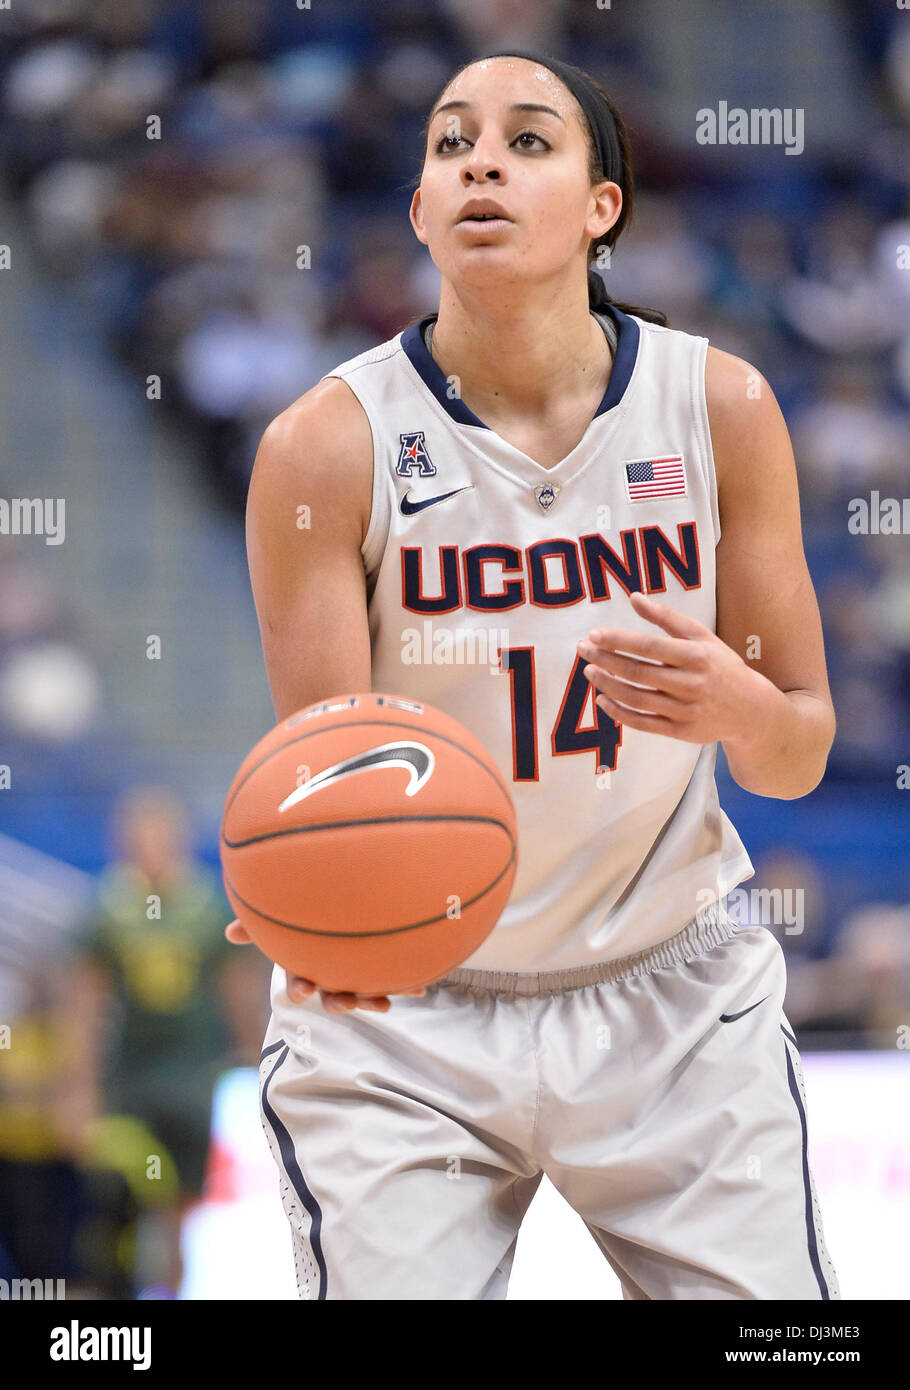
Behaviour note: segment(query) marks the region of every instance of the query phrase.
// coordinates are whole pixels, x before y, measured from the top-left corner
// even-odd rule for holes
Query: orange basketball
[[[263,952],[284,968],[329,990],[382,995],[431,982],[465,961],[492,931],[510,895],[517,863],[515,810],[509,789],[482,743],[455,719],[429,704],[376,692],[339,697],[310,706],[282,721],[254,747],[237,772],[226,799],[221,828],[221,855],[226,893],[237,917]]]

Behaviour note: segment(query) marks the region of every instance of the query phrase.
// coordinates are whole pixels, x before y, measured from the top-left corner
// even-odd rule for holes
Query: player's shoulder
[[[786,423],[772,388],[757,367],[736,355],[709,346],[705,366],[705,397],[715,471],[719,488],[726,496],[730,486],[749,488],[769,469],[771,458],[793,459]]]
[[[736,355],[708,345],[705,363],[705,396],[712,432],[719,429],[734,431],[747,427],[751,430],[773,427],[780,418],[780,410],[773,391],[766,378],[755,365]]]
[[[758,368],[743,358],[709,344],[706,353],[705,372],[707,390],[719,400],[738,400],[755,398],[759,390],[770,390],[770,386]]]
[[[312,460],[318,465],[319,459],[334,463],[369,446],[371,454],[372,438],[366,413],[359,399],[341,377],[327,375],[303,393],[270,421],[263,433],[259,448],[259,456],[291,463]]]
[[[334,375],[322,378],[271,420],[261,436],[252,468],[246,508],[247,532],[263,531],[270,536],[286,513],[289,497],[297,507],[320,505],[329,510],[338,522],[350,517],[362,544],[369,526],[372,508],[374,453],[373,431],[366,410],[351,387]],[[322,527],[322,534],[334,536],[334,532]]]
[[[330,505],[336,512],[352,508],[359,519],[361,535],[365,534],[371,509],[374,449],[372,429],[365,409],[351,388],[340,378],[328,375],[311,387],[269,422],[260,440],[252,470],[247,507],[248,521],[256,515],[268,516],[286,506],[288,497],[297,497],[300,503],[311,505],[314,498]]]

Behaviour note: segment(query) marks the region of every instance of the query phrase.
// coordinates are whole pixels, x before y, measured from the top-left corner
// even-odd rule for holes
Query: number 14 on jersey
[[[595,692],[583,673],[587,661],[577,655],[574,660],[550,734],[552,756],[562,756],[587,752],[596,754],[594,772],[596,776],[616,769],[618,752],[622,741],[622,727],[607,715],[594,701]],[[509,673],[512,728],[513,774],[514,781],[539,781],[539,717],[547,718],[546,711],[538,711],[535,666],[535,650],[533,646],[500,648],[501,670]],[[596,722],[581,723],[589,695]]]

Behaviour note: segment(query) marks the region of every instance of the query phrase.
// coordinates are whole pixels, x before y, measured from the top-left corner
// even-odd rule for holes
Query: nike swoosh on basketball
[[[435,755],[423,744],[411,741],[402,741],[387,744],[353,755],[315,775],[287,796],[278,806],[279,812],[284,812],[319,790],[342,778],[364,770],[392,766],[405,767],[410,773],[408,785],[405,789],[405,795],[412,796],[423,786],[435,770]]]
[[[411,515],[421,511],[426,508],[472,488],[474,484],[439,495],[419,501],[413,501],[406,495],[400,499],[399,506],[401,513],[405,515]]]
[[[733,1014],[725,1014],[720,1016],[720,1021],[726,1023],[735,1021],[747,1014],[764,1002],[770,995],[743,1010]]]

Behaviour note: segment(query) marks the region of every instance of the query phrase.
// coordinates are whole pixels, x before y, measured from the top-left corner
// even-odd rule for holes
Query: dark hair
[[[633,216],[635,191],[628,132],[616,107],[600,83],[581,68],[581,73],[610,111],[617,133],[622,159],[622,173],[618,181],[622,192],[622,206],[619,217],[603,236],[591,242],[587,256],[589,292],[589,302],[594,306],[598,301],[610,303],[619,310],[665,327],[669,326],[668,317],[660,311],[613,301],[603,285],[602,277],[592,268],[600,247],[612,248]],[[592,185],[604,181],[605,175],[587,117],[571,90],[567,87],[572,97],[585,138],[588,152],[588,175]],[[475,58],[463,63],[449,78],[431,105],[429,114],[423,128],[424,150],[428,139],[430,118],[440,98],[458,75],[480,60]],[[421,175],[419,171],[411,185],[412,190],[419,184]]]

